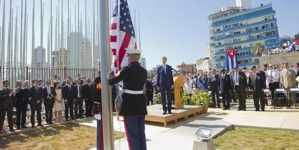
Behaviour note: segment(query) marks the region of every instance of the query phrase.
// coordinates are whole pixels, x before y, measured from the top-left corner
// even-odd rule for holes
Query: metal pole
[[[108,74],[110,66],[109,64],[111,61],[109,57],[110,46],[109,37],[109,9],[108,0],[101,0],[100,3],[100,9],[99,7],[100,15],[100,21],[101,25],[100,27],[101,43],[101,65],[102,97],[102,112],[103,126],[103,130],[105,135],[103,141],[104,139],[104,149],[110,150],[114,150],[114,135],[113,126],[112,109],[112,105],[111,94],[110,88],[106,79],[106,75]]]

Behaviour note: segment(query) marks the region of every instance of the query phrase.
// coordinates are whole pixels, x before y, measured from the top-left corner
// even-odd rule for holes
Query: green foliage
[[[189,94],[188,94],[186,90],[184,90],[182,96],[182,101],[184,105],[188,104],[188,100],[191,100],[191,98]]]
[[[261,56],[265,51],[266,50],[264,45],[260,42],[256,42],[258,43],[254,43],[254,45],[252,49],[252,52],[256,54],[257,56]]]
[[[208,93],[204,92],[200,92],[194,97],[197,97],[201,103],[205,106],[207,106],[212,103],[212,100]]]
[[[162,103],[161,93],[158,93],[154,95],[154,96],[158,102],[158,103]]]

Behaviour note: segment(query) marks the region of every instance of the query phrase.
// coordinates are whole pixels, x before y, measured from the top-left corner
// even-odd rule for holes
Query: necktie
[[[274,82],[273,81],[272,77],[270,80],[270,83]],[[272,71],[271,69],[270,76],[272,76]]]
[[[163,66],[164,72],[166,75],[166,65]]]
[[[69,89],[71,92],[71,86],[69,84]]]
[[[238,83],[238,73],[236,73],[235,78],[236,83]]]

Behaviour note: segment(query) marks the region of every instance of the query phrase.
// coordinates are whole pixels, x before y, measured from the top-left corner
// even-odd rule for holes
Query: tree
[[[260,42],[256,42],[258,43],[255,43],[252,49],[253,54],[254,53],[259,57],[263,56],[262,55],[265,51],[266,50],[264,45]]]
[[[295,39],[299,39],[299,33],[293,37],[295,37]]]

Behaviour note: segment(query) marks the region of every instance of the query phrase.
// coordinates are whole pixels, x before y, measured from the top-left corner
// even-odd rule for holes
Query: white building
[[[61,67],[59,68],[69,67],[70,65],[69,57],[70,53],[71,52],[65,49],[66,48],[62,48],[58,51],[53,51],[52,54],[52,60],[54,63],[54,67]],[[51,64],[51,67],[53,67],[53,64]]]
[[[46,49],[40,46],[37,47],[37,48],[33,50],[32,55],[32,67],[46,67],[47,63],[46,65]]]
[[[145,58],[141,58],[140,61],[141,66],[146,69],[146,59]]]
[[[92,58],[93,56],[93,64],[94,68],[98,68],[99,62],[99,61],[101,54],[100,47],[96,45],[94,47]]]
[[[246,8],[251,8],[251,0],[236,0],[236,5],[237,7]]]
[[[68,48],[70,52],[69,58],[70,64],[69,62],[71,68],[92,68],[92,60],[91,43],[89,39],[84,38],[81,32],[72,32],[68,38]]]
[[[204,57],[206,58],[202,58],[196,61],[196,67],[197,71],[205,71],[203,72],[208,71],[210,71],[208,70],[212,67],[211,62],[209,58],[210,57]]]

